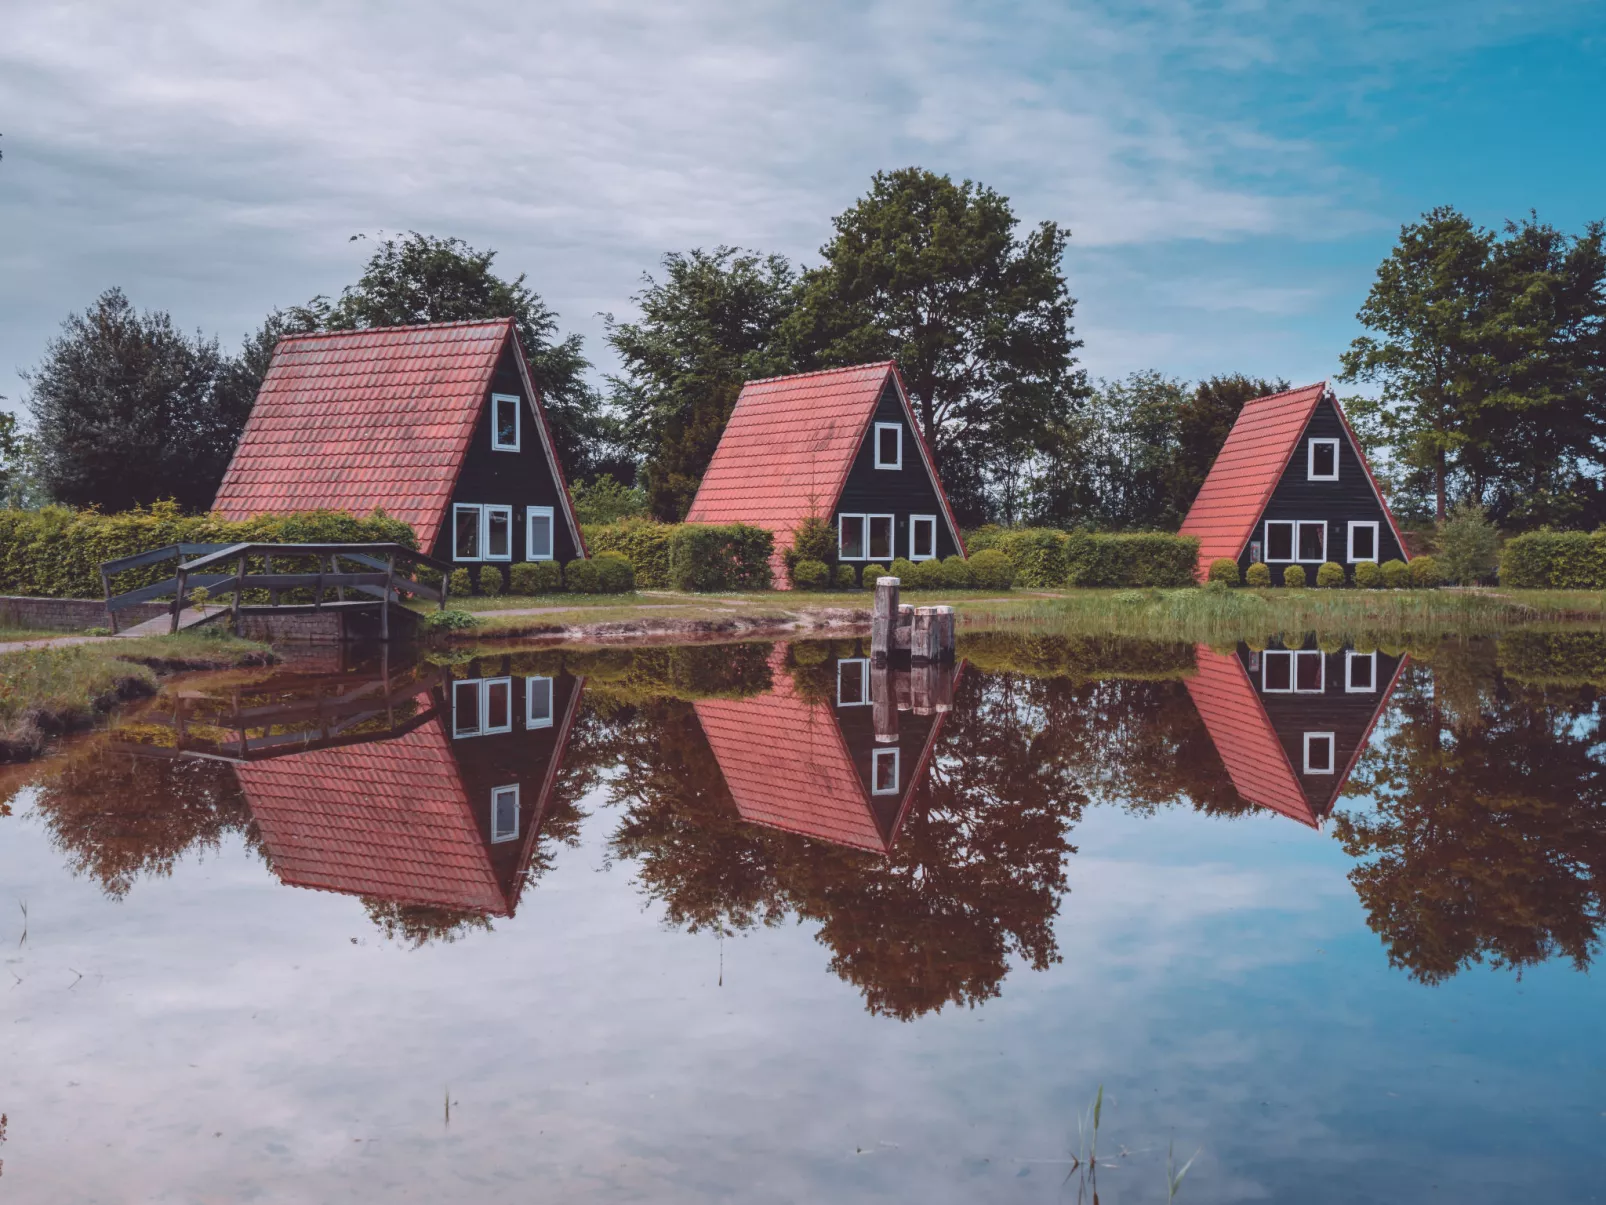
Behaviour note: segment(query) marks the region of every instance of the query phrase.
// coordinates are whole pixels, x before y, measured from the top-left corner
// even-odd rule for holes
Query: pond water
[[[1176,1201],[1596,1201],[1606,1140],[1606,992],[1594,968],[1606,881],[1606,767],[1601,702],[1583,667],[1606,662],[1599,636],[1518,632],[1502,639],[1369,647],[1229,648],[988,634],[964,636],[957,666],[878,671],[854,642],[512,653],[441,666],[359,654],[174,685],[148,709],[42,763],[0,813],[0,1197],[9,1202],[435,1200],[1060,1202],[1091,1199],[1088,1108],[1100,1094],[1095,1188],[1102,1202],[1167,1201],[1167,1152],[1189,1167]]]

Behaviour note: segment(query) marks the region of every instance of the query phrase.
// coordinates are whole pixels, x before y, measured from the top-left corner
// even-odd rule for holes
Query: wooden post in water
[[[933,715],[935,708],[934,693],[937,687],[937,679],[941,672],[940,666],[930,661],[925,661],[912,666],[910,673],[912,711],[916,715]]]
[[[896,624],[893,630],[893,651],[906,657],[909,655],[913,620],[915,607],[910,604],[900,604],[897,609]]]
[[[872,664],[870,669],[872,710],[875,741],[884,744],[895,743],[899,740],[897,710],[892,677],[894,671],[885,665]]]
[[[946,661],[954,658],[956,651],[956,616],[952,606],[937,606],[932,608],[937,628],[937,659]]]
[[[894,634],[900,609],[899,602],[900,578],[883,576],[877,579],[875,586],[871,648],[873,664],[885,664],[894,650]]]
[[[898,711],[910,711],[912,704],[911,699],[912,695],[910,670],[906,668],[898,668],[892,675],[896,707]]]
[[[935,667],[933,671],[936,676],[932,698],[935,712],[940,714],[952,711],[954,692],[954,674],[945,666]]]
[[[941,624],[935,607],[926,606],[915,608],[911,629],[910,652],[912,663],[919,664],[935,662],[940,658],[939,640],[941,632]]]

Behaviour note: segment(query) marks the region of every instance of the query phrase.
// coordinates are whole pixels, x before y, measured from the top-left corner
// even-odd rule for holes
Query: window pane
[[[508,508],[486,508],[486,557],[494,559],[508,559],[511,555],[511,515]]]
[[[1293,559],[1293,524],[1286,522],[1271,522],[1266,525],[1266,558],[1270,561],[1286,561]]]
[[[1369,691],[1373,688],[1374,660],[1371,655],[1361,656],[1352,655],[1348,660],[1349,678],[1348,686],[1352,689]]]
[[[887,794],[897,792],[899,784],[899,762],[897,750],[876,750],[873,754],[872,779],[872,794]]]
[[[529,516],[529,539],[528,556],[532,559],[551,559],[553,555],[552,530],[553,518],[550,514],[533,512]]]
[[[1307,756],[1307,773],[1331,773],[1333,768],[1333,737],[1328,734],[1307,734],[1306,740]]]
[[[900,458],[900,429],[896,427],[879,427],[877,431],[878,441],[878,456],[877,463],[881,465],[898,465]]]
[[[1336,463],[1337,449],[1334,443],[1326,441],[1313,441],[1311,448],[1311,477],[1336,477],[1337,468]]]
[[[1296,656],[1296,677],[1295,690],[1303,692],[1316,692],[1322,689],[1323,654],[1319,651],[1301,651]]]
[[[497,728],[506,729],[511,727],[511,697],[510,682],[504,679],[486,683],[485,728],[490,729]]]
[[[552,718],[552,679],[544,677],[531,677],[526,679],[527,707],[527,721],[530,726],[549,726]]]
[[[1292,654],[1285,651],[1266,651],[1264,655],[1263,688],[1268,691],[1289,691],[1292,686]]]
[[[912,557],[927,558],[934,556],[934,541],[935,523],[932,519],[912,519]]]
[[[1352,560],[1359,560],[1376,559],[1376,529],[1369,525],[1357,526],[1352,529]]]
[[[1325,561],[1325,523],[1303,522],[1299,524],[1299,561]]]
[[[888,516],[874,516],[869,518],[869,558],[884,563],[893,559],[893,519]]]
[[[500,447],[516,447],[518,442],[518,403],[516,399],[500,398],[495,401],[495,442]]]
[[[479,680],[464,680],[453,683],[453,730],[455,736],[466,736],[478,734],[481,724],[479,704],[480,700]]]
[[[499,788],[493,792],[492,821],[492,841],[503,841],[512,839],[517,836],[519,824],[518,807],[518,792],[516,788]]]
[[[866,702],[864,681],[865,675],[865,663],[861,660],[845,660],[838,663],[838,701],[840,705],[859,705]]]
[[[458,507],[454,513],[455,536],[454,555],[460,559],[477,559],[479,555],[479,537],[480,515],[478,507]]]
[[[839,555],[846,559],[864,559],[864,519],[860,516],[843,516],[840,520],[840,542]]]

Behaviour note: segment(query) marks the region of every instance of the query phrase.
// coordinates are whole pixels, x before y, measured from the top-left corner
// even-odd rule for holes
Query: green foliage
[[[1391,559],[1380,567],[1377,575],[1382,588],[1399,589],[1407,588],[1413,584],[1410,566],[1398,559]],[[1369,580],[1363,582],[1361,573],[1363,566],[1357,566],[1357,584],[1362,585],[1374,586],[1374,583]]]
[[[852,590],[858,588],[859,583],[857,571],[853,565],[845,563],[841,563],[836,566],[834,577],[834,583],[837,588]]]
[[[1384,569],[1375,562],[1357,562],[1354,571],[1354,582],[1356,587],[1366,589],[1378,589],[1387,584]],[[1409,574],[1403,562],[1393,561],[1389,564],[1398,564],[1400,577],[1405,577]]]
[[[564,567],[564,580],[566,590],[573,593],[592,594],[602,593],[600,575],[595,558],[585,559],[578,558],[567,563]]]
[[[647,514],[647,501],[645,491],[639,487],[625,486],[612,476],[600,475],[588,482],[579,478],[570,485],[570,494],[577,521],[583,525],[619,523],[623,520],[644,518]]]
[[[861,572],[861,581],[865,589],[873,589],[879,577],[892,575],[889,567],[876,563],[868,563]]]
[[[1504,676],[1535,686],[1573,688],[1588,686],[1606,689],[1606,635],[1596,632],[1547,632],[1518,630],[1502,634],[1497,642],[1497,659]]]
[[[923,591],[941,589],[945,584],[945,575],[942,562],[935,559],[913,562],[909,578],[904,583],[904,588]]]
[[[635,588],[634,572],[630,562],[623,554],[613,551],[604,551],[596,554],[592,559],[595,568],[598,594],[619,594],[632,592]]]
[[[469,612],[451,608],[427,612],[422,621],[422,627],[429,632],[439,632],[465,630],[475,627],[479,621],[476,616]]]
[[[1075,532],[1067,538],[1065,584],[1090,587],[1182,587],[1194,585],[1198,553],[1198,538],[1161,533],[1095,533]]]
[[[1347,580],[1345,572],[1342,566],[1335,562],[1327,561],[1318,568],[1316,576],[1316,583],[1319,588],[1341,588],[1345,586]]]
[[[1155,681],[1180,680],[1196,672],[1194,646],[1176,641],[1153,641],[1103,637],[1081,637],[1008,631],[965,632],[960,633],[958,654],[970,664],[987,673],[1020,673],[1032,678],[1060,678],[1075,681],[1120,680]]]
[[[1440,586],[1445,579],[1436,557],[1428,555],[1413,557],[1408,566],[1412,585],[1418,588],[1430,588]]]
[[[773,585],[770,559],[775,548],[772,532],[743,524],[717,525],[683,524],[674,528],[671,543],[671,582],[675,589],[697,592],[770,589]]]
[[[1473,584],[1493,574],[1499,562],[1499,533],[1481,507],[1468,503],[1457,505],[1438,529],[1439,565],[1446,579],[1464,586]]]
[[[1305,571],[1302,566],[1296,564],[1286,565],[1283,571],[1283,586],[1290,588],[1302,588],[1307,584]]]
[[[816,561],[826,566],[828,571],[836,563],[838,550],[835,532],[830,523],[817,516],[808,516],[793,532],[793,543],[783,552],[783,558],[788,574],[792,574],[797,563],[804,560]],[[793,584],[797,585],[794,577]]]
[[[504,581],[503,572],[500,566],[492,564],[481,564],[478,569],[478,585],[479,593],[487,597],[496,597],[504,593]]]
[[[984,546],[995,548],[1009,558],[1015,570],[1015,585],[1031,588],[1056,588],[1065,584],[1067,576],[1067,537],[1065,533],[1051,528],[1023,528],[1001,530],[995,538]],[[1079,538],[1085,533],[1076,533]]]
[[[1516,588],[1606,589],[1606,529],[1592,533],[1576,532],[1558,532],[1543,529],[1508,539],[1500,551],[1499,580],[1503,586]]]
[[[562,588],[561,567],[554,561],[537,561],[514,563],[509,570],[510,593],[519,596],[532,596],[559,592]]]
[[[974,585],[972,569],[962,556],[951,555],[940,562],[941,566],[940,581],[941,586],[946,589],[968,589]]]
[[[915,589],[916,567],[915,563],[903,557],[898,557],[893,560],[886,574],[899,578],[901,589]]]
[[[448,598],[461,598],[471,596],[474,592],[474,583],[468,567],[459,567],[452,570],[449,576],[448,587]]]
[[[1212,560],[1208,573],[1208,580],[1212,582],[1221,582],[1228,586],[1237,586],[1240,582],[1240,575],[1237,562],[1230,558],[1221,557]]]
[[[969,562],[974,588],[995,591],[1008,590],[1013,586],[1015,573],[1014,565],[1004,553],[996,548],[985,548],[972,552]]]
[[[792,584],[795,589],[810,591],[818,591],[824,589],[829,579],[829,569],[822,561],[811,559],[804,559],[796,562],[792,570]]]
[[[1269,587],[1272,583],[1271,571],[1267,565],[1261,562],[1255,562],[1250,565],[1246,572],[1245,581],[1248,586],[1260,588]]]
[[[614,524],[587,526],[582,529],[588,549],[595,555],[608,550],[618,552],[626,556],[633,568],[637,587],[644,589],[667,589],[671,587],[671,545],[676,529],[674,525],[643,519],[629,519]]]

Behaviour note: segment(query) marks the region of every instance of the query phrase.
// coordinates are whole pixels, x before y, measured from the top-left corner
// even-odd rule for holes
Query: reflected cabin
[[[1357,563],[1408,559],[1403,540],[1360,447],[1334,395],[1324,382],[1246,402],[1181,527],[1181,534],[1199,538],[1198,577],[1205,579],[1212,561],[1222,558],[1237,561],[1241,575],[1255,561],[1267,564],[1277,585],[1287,565],[1302,565],[1310,585],[1323,562],[1340,563],[1351,577]]]
[[[377,508],[413,527],[421,551],[465,566],[548,560],[564,562],[587,555],[545,415],[511,319],[288,336],[279,342],[213,507],[228,520],[329,508],[365,514]]]
[[[776,582],[785,584],[783,557],[802,521],[814,515],[828,520],[837,536],[839,561],[860,568],[874,562],[886,567],[896,557],[919,561],[965,553],[960,533],[894,362],[885,362],[748,382],[743,388],[689,512],[687,522],[714,524],[742,522],[774,533]]]

